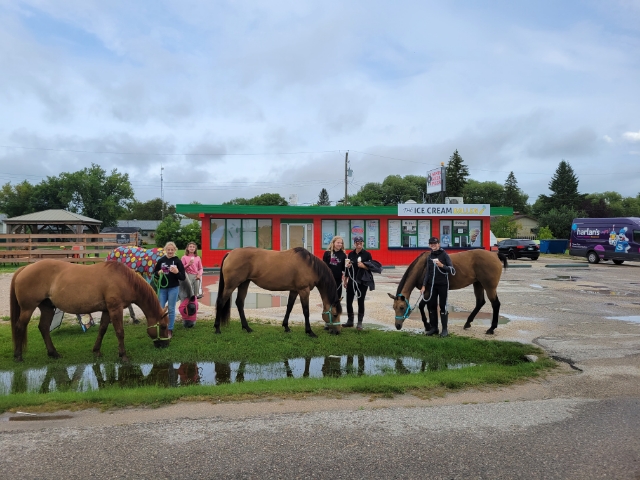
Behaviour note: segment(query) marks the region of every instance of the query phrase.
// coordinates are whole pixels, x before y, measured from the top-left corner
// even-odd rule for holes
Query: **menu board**
[[[401,240],[401,220],[388,220],[389,237],[388,242],[389,247],[402,247]]]
[[[430,220],[418,220],[418,247],[428,247],[429,244],[428,241],[430,237]]]

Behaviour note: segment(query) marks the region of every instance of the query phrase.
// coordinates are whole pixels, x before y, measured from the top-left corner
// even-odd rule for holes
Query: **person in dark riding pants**
[[[358,306],[358,316],[357,329],[362,331],[362,326],[365,310],[365,297],[369,286],[356,281],[360,269],[369,270],[364,263],[372,260],[372,255],[363,248],[364,242],[363,237],[358,235],[353,238],[355,249],[350,252],[347,257],[348,261],[347,266],[350,270],[349,274],[353,280],[347,287],[347,322],[341,326],[346,327],[354,327],[354,318],[353,301],[355,296],[359,293],[357,300]]]
[[[431,252],[427,262],[427,267],[421,290],[423,298],[427,299],[427,308],[429,316],[430,329],[425,334],[431,336],[439,333],[437,307],[439,302],[442,327],[441,337],[448,337],[448,319],[447,302],[449,282],[448,279],[448,274],[452,273],[452,263],[448,254],[440,247],[440,243],[438,237],[433,237],[428,240]]]

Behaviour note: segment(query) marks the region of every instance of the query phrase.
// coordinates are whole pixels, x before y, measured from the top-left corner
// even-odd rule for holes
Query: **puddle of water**
[[[542,286],[537,284],[530,284],[529,286],[533,288],[540,289],[546,288]]]
[[[631,315],[633,316],[622,316],[604,317],[607,319],[619,320],[624,321],[628,321],[636,323],[640,323],[640,316],[636,315]]]
[[[449,323],[455,325],[463,325],[466,321],[470,313],[465,311],[450,311],[449,316]],[[493,315],[491,311],[486,312],[480,311],[474,319],[473,324],[478,325],[478,324],[483,325],[490,326]],[[412,311],[409,317],[411,319],[421,321],[421,316],[420,311],[417,309]],[[499,314],[498,321],[499,326],[509,323],[510,319],[505,316]]]
[[[508,318],[510,320],[516,320],[537,321],[543,321],[546,319],[542,318],[530,317],[513,315],[509,314],[504,314],[504,316]]]
[[[248,292],[245,299],[245,309],[257,309],[278,307],[287,305],[288,295],[257,293]],[[208,306],[215,306],[218,294],[218,291],[208,291],[204,290],[204,296],[199,301]],[[237,292],[233,292],[231,302],[234,309],[237,296]],[[299,304],[299,296],[295,301]]]
[[[613,291],[608,289],[596,288],[589,289],[583,289],[579,292],[590,294],[606,295],[615,296],[624,296],[629,297],[627,296],[636,297],[640,295],[640,294],[632,292],[618,291]]]
[[[242,362],[207,362],[172,364],[142,364],[138,365],[102,364],[86,364],[66,367],[50,366],[37,369],[28,369],[17,373],[13,371],[0,371],[0,395],[7,395],[17,393],[48,393],[56,391],[69,391],[80,392],[98,390],[116,385],[125,388],[133,388],[143,386],[178,387],[188,385],[205,385],[210,386],[247,381],[270,380],[289,378],[310,378],[339,377],[351,374],[362,375],[407,374],[448,369],[456,369],[476,366],[472,363],[444,364],[430,364],[424,360],[412,357],[395,358],[357,355],[353,356],[344,356],[299,358],[266,364],[254,364]]]
[[[554,278],[550,278],[544,279],[542,280],[555,281],[576,281],[581,278],[576,276],[570,275],[559,275]]]

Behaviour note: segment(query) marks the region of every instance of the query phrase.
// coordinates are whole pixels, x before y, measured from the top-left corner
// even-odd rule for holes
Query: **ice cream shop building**
[[[409,265],[418,254],[428,248],[428,239],[433,236],[439,237],[443,248],[450,252],[462,251],[475,248],[490,249],[490,215],[509,215],[513,213],[510,207],[491,207],[487,205],[453,204],[400,204],[396,206],[371,207],[355,206],[269,206],[181,204],[176,207],[177,213],[200,219],[202,227],[201,255],[205,267],[218,267],[225,254],[233,249],[250,246],[279,251],[301,246],[321,258],[333,236],[339,235],[344,238],[347,252],[353,248],[353,238],[359,235],[365,238],[365,248],[371,252],[373,257],[384,265]]]

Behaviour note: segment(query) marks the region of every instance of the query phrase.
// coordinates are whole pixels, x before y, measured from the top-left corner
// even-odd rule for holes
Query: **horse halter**
[[[339,322],[333,322],[332,317],[333,319],[333,315],[331,312],[331,307],[329,307],[328,311],[322,313],[324,314],[322,315],[327,314],[329,318],[329,322],[327,322],[327,325],[331,326],[340,325],[342,324]]]
[[[148,326],[147,329],[156,327],[156,338],[152,340],[155,342],[158,341],[170,340],[169,336],[165,338],[160,336],[160,326],[162,326],[158,323],[156,323],[156,324],[152,326]]]
[[[404,299],[407,305],[404,314],[401,316],[395,316],[395,319],[402,322],[408,318],[413,310],[415,310],[415,309],[419,302],[423,299],[423,296],[422,291],[413,307],[412,308],[408,300],[403,294],[399,293],[397,296],[399,299],[400,297]]]

